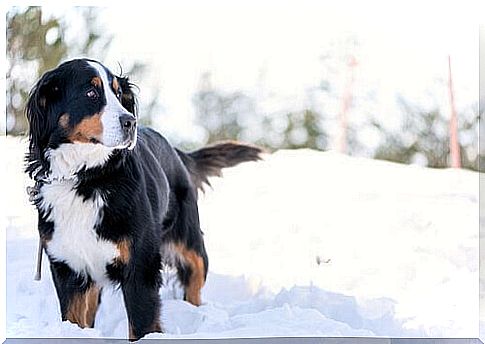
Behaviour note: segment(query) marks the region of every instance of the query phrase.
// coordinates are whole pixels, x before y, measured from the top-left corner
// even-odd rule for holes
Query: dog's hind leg
[[[94,327],[95,318],[101,294],[101,289],[88,277],[80,276],[64,263],[60,262],[51,262],[51,269],[54,282],[60,303],[62,320],[64,321],[68,320],[76,324],[82,328],[90,327]]]
[[[199,306],[201,303],[201,290],[205,283],[208,269],[208,259],[204,244],[203,235],[200,226],[198,212],[196,190],[191,186],[185,187],[173,188],[171,211],[173,217],[170,228],[167,230],[169,234],[163,239],[162,255],[170,257],[178,271],[178,276],[180,281],[184,288],[184,299],[194,305]]]
[[[184,288],[184,299],[194,305],[199,306],[201,303],[201,290],[205,282],[207,271],[207,256],[204,247],[199,250],[187,247],[188,246],[184,244],[179,243],[174,245],[174,248],[177,254],[177,263],[176,263],[179,279]]]

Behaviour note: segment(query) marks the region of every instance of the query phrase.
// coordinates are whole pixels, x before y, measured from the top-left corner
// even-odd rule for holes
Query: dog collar
[[[51,184],[54,182],[62,184],[68,182],[73,182],[77,180],[77,177],[74,175],[67,177],[54,177],[45,175],[43,176],[39,176],[35,178],[35,182],[34,186],[27,186],[26,191],[29,197],[29,202],[35,202],[40,192],[40,188],[45,184]]]

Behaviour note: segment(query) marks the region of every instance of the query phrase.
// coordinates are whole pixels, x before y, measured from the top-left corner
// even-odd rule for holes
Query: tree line
[[[204,142],[178,142],[183,146],[190,147],[225,139],[249,141],[265,147],[270,150],[307,148],[325,151],[331,149],[336,135],[336,124],[338,114],[312,101],[299,109],[270,111],[260,105],[266,100],[261,96],[250,92],[222,90],[212,84],[210,73],[204,73],[198,88],[192,98],[195,115],[195,123],[205,131]],[[113,37],[102,34],[96,13],[91,7],[77,8],[79,17],[84,23],[84,35],[71,42],[66,40],[65,33],[68,24],[60,18],[46,17],[41,7],[12,8],[7,14],[7,133],[13,135],[23,135],[27,129],[24,108],[32,82],[45,72],[71,56],[88,55],[102,60],[111,43]],[[349,117],[346,133],[346,154],[369,157],[403,163],[419,163],[426,166],[440,168],[449,166],[448,114],[437,107],[425,109],[418,104],[414,104],[403,97],[396,97],[395,101],[400,113],[398,126],[390,129],[383,125],[376,114],[365,114],[366,121],[354,121]],[[470,107],[458,113],[458,128],[462,167],[477,171],[484,161],[478,153],[478,106],[470,103]],[[315,94],[321,99],[335,99],[339,97],[329,77],[308,92],[311,100]],[[155,95],[144,110],[142,121],[149,126],[152,112],[157,110],[158,99]],[[124,72],[130,75],[134,73],[141,77],[145,71],[143,62],[135,62],[131,68]],[[376,134],[376,142],[371,146],[361,138],[361,133],[370,131]],[[331,65],[328,54],[322,62]],[[27,70],[33,71],[34,75],[25,74]],[[354,99],[354,104],[360,100]]]

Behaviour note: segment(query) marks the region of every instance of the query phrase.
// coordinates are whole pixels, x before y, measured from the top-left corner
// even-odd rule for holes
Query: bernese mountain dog
[[[82,327],[93,327],[103,287],[113,284],[121,288],[127,314],[130,340],[137,340],[150,332],[161,332],[159,289],[162,283],[161,270],[162,264],[168,264],[177,269],[177,275],[184,289],[184,299],[197,307],[201,302],[201,291],[208,272],[208,259],[199,222],[196,192],[208,183],[208,177],[220,174],[221,168],[233,166],[241,162],[259,160],[262,150],[255,146],[233,142],[224,142],[187,153],[172,147],[164,137],[154,130],[138,125],[136,111],[137,105],[133,88],[127,77],[115,75],[101,63],[90,59],[76,59],[64,63],[44,74],[32,89],[27,103],[26,112],[28,118],[30,146],[26,158],[26,171],[35,181],[35,193],[33,201],[38,211],[38,229],[43,249],[47,255],[60,306],[62,320],[68,320]]]

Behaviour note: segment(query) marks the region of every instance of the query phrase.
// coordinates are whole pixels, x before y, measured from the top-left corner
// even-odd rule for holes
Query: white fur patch
[[[99,238],[95,230],[96,225],[102,220],[101,212],[103,205],[103,201],[100,195],[95,195],[94,199],[85,200],[76,194],[74,187],[75,181],[54,181],[50,184],[45,184],[41,190],[42,199],[41,207],[48,216],[47,220],[54,222],[54,232],[50,241],[45,245],[50,256],[57,260],[63,261],[72,269],[80,274],[89,274],[93,280],[104,285],[108,280],[106,276],[106,265],[112,262],[120,254],[114,243]]]
[[[162,257],[162,261],[170,266],[174,266],[178,263],[186,261],[185,260],[185,259],[179,252],[176,248],[175,244],[171,243],[166,243],[168,244],[162,244],[160,252]]]
[[[179,259],[178,255],[175,249],[175,245],[173,243],[169,243],[167,244],[163,244],[161,248],[160,252],[162,256],[162,260],[167,264],[171,265],[175,265],[176,263]]]
[[[73,177],[75,173],[84,168],[90,168],[102,165],[107,162],[114,149],[102,145],[89,143],[79,143],[69,144],[62,144],[57,148],[53,150],[47,150],[46,157],[50,162],[50,176],[54,179],[67,179]]]

